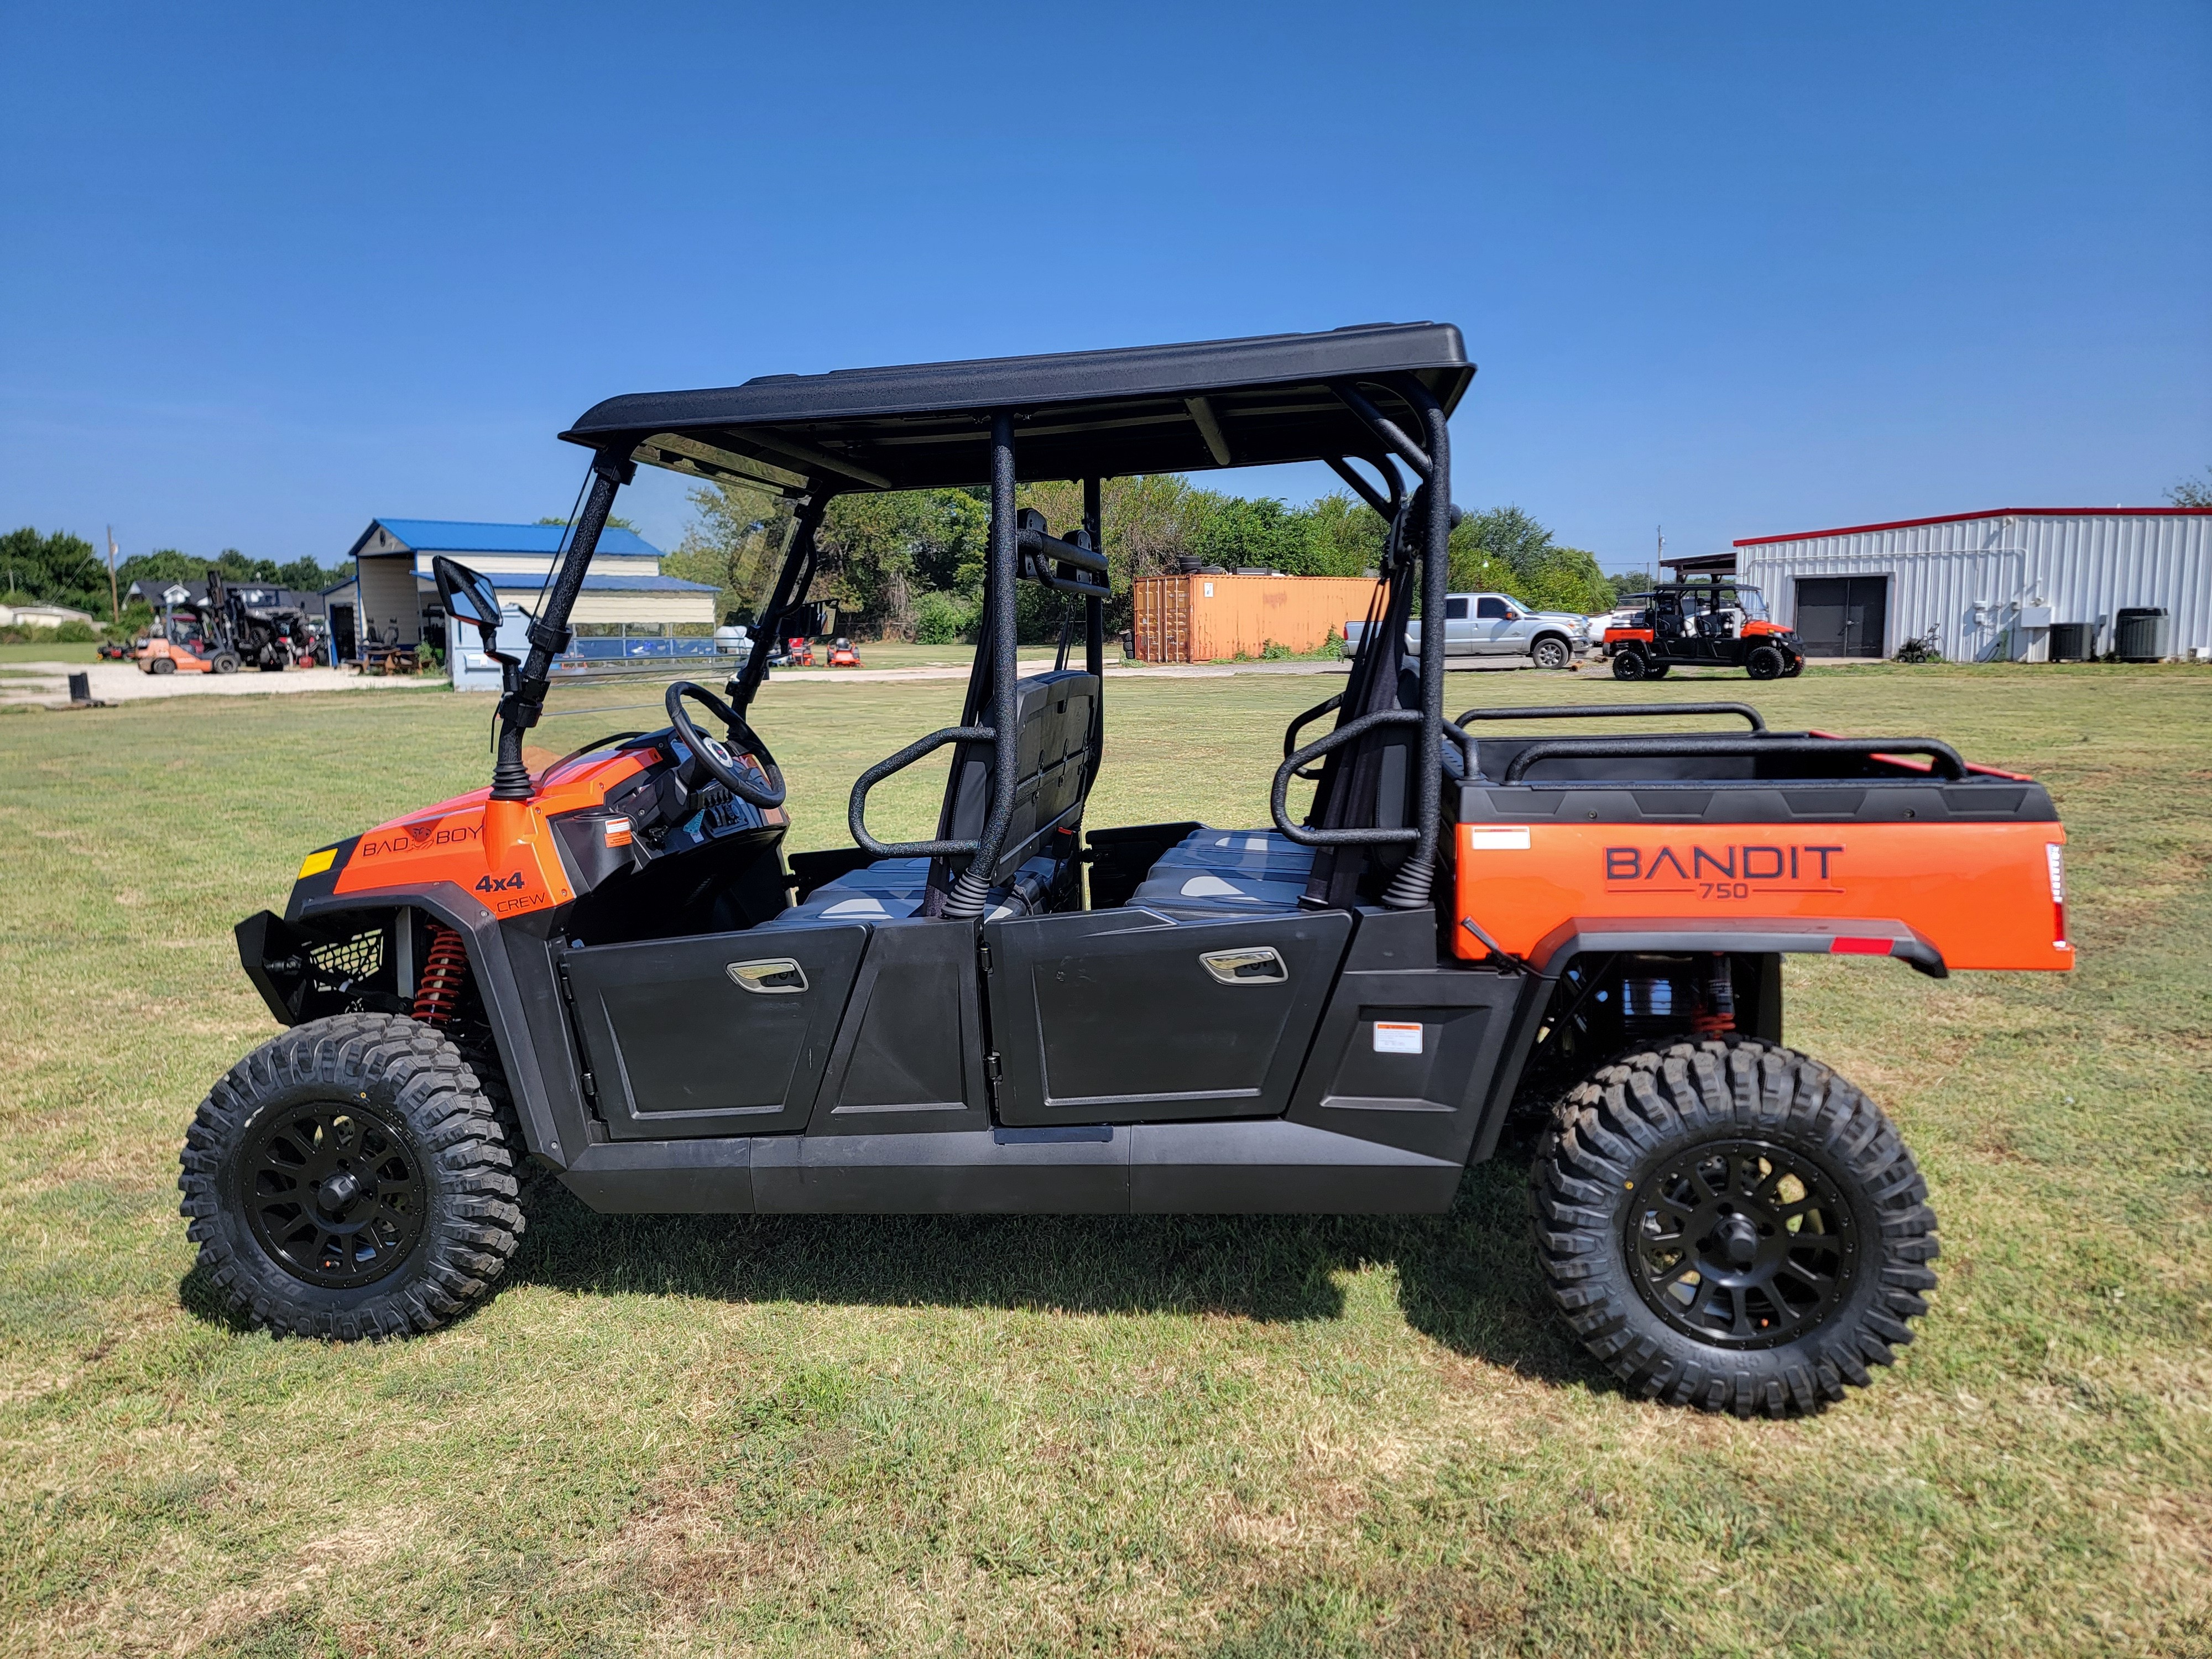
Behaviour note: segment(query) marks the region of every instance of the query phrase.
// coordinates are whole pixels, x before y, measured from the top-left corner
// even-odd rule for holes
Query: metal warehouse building
[[[2011,508],[1740,540],[1734,544],[1736,574],[1764,592],[1777,619],[1791,624],[1813,657],[1892,657],[1905,641],[1932,635],[1944,656],[1954,660],[2051,660],[2055,638],[2088,655],[2113,651],[2121,612],[2164,610],[2162,655],[2183,658],[2212,656],[2212,509],[2196,507]]]

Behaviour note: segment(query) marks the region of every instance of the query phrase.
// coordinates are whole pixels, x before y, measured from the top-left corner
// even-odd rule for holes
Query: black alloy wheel
[[[1617,679],[1626,682],[1639,681],[1648,673],[1648,661],[1642,653],[1630,649],[1623,649],[1617,652],[1613,659],[1613,675]]]
[[[403,1127],[383,1113],[360,1103],[305,1101],[268,1113],[257,1123],[238,1165],[239,1198],[255,1239],[289,1272],[308,1284],[336,1287],[370,1283],[398,1267],[420,1236],[428,1194],[422,1159]]]
[[[1846,1293],[1857,1266],[1859,1249],[1850,1213],[1832,1179],[1811,1159],[1765,1140],[1712,1142],[1682,1153],[1656,1176],[1647,1179],[1629,1207],[1627,1241],[1638,1289],[1650,1305],[1678,1330],[1722,1346],[1767,1348],[1825,1319]]]
[[[1789,658],[1788,665],[1784,671],[1782,678],[1796,678],[1802,673],[1804,666],[1804,659],[1798,655],[1793,655]]]
[[[1750,678],[1756,681],[1771,680],[1783,676],[1787,665],[1782,652],[1771,645],[1762,644],[1753,647],[1747,654],[1745,665]]]
[[[501,1087],[485,1081],[443,1030],[402,1016],[360,1013],[308,1021],[263,1044],[216,1085],[198,1110],[181,1153],[181,1209],[199,1252],[199,1270],[234,1314],[278,1331],[340,1340],[407,1335],[436,1328],[489,1293],[524,1231]]]
[[[1779,1045],[1735,1036],[1631,1054],[1598,1071],[1560,1101],[1531,1167],[1532,1223],[1539,1261],[1555,1303],[1587,1349],[1633,1392],[1668,1404],[1776,1417],[1817,1412],[1872,1380],[1869,1366],[1890,1364],[1926,1309],[1939,1243],[1924,1181],[1893,1126],[1867,1097],[1826,1066]]]

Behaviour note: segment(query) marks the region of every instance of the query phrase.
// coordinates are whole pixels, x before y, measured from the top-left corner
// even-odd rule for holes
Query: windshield
[[[1769,614],[1760,589],[1749,587],[1738,587],[1734,590],[1734,601],[1735,607],[1742,611],[1746,617],[1755,620],[1766,620]]]

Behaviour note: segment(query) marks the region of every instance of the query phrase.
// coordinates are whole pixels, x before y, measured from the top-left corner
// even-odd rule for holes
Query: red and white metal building
[[[1734,544],[1737,576],[1764,591],[1774,616],[1795,627],[1813,657],[1892,657],[1905,641],[1929,636],[1951,660],[2046,660],[2055,624],[2086,624],[2091,654],[2113,650],[2116,618],[2124,609],[2162,609],[2167,613],[2166,655],[2186,659],[2212,656],[2212,508],[2163,507],[2095,508],[2008,508],[1741,539]]]

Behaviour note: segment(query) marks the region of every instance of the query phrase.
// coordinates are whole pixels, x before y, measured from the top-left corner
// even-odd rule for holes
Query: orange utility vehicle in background
[[[1728,578],[1712,577],[1658,585],[1651,592],[1626,595],[1603,634],[1602,645],[1617,679],[1662,678],[1673,667],[1742,668],[1753,681],[1793,677],[1802,672],[1804,654],[1794,630],[1770,619],[1762,592]]]
[[[1509,1149],[1530,1159],[1534,1252],[1557,1307],[1591,1352],[1638,1395],[1742,1415],[1818,1411],[1890,1361],[1936,1285],[1936,1221],[1911,1153],[1876,1103],[1822,1063],[1784,1045],[1786,955],[1888,957],[1920,972],[2069,967],[2060,823],[2033,780],[1967,763],[1942,741],[1771,731],[1743,704],[1534,707],[1444,716],[1446,629],[1407,642],[1412,608],[1446,614],[1453,410],[1474,377],[1456,328],[1425,324],[813,376],[610,399],[562,435],[592,452],[589,489],[520,660],[496,656],[501,600],[489,579],[441,556],[433,566],[448,616],[477,627],[505,672],[491,786],[309,853],[284,909],[239,925],[243,969],[285,1028],[214,1085],[186,1137],[181,1187],[208,1284],[246,1318],[342,1339],[423,1332],[459,1314],[495,1284],[525,1223],[514,1162],[527,1157],[601,1212],[1430,1212],[1454,1205],[1469,1165]],[[782,773],[753,725],[769,653],[752,655],[721,697],[688,681],[667,688],[660,729],[615,732],[533,773],[524,757],[609,509],[639,465],[738,482],[789,503],[792,530],[757,636],[791,641],[817,573],[817,532],[836,495],[990,484],[983,617],[957,726],[890,734],[844,802],[850,844],[791,853]],[[1291,725],[1264,825],[1087,822],[1105,744],[1103,490],[1109,478],[1326,461],[1382,520],[1379,574],[1343,690]],[[868,826],[870,791],[941,749],[952,757],[930,838],[885,843]],[[1050,670],[1022,673],[1016,650],[1023,581],[1061,597],[1071,621]],[[1081,519],[1053,527],[1017,491],[1040,479],[1077,483]]]

